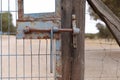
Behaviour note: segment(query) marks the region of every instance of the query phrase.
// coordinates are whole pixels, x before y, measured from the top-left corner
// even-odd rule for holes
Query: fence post
[[[84,39],[85,29],[85,2],[87,1],[83,0],[73,0],[74,2],[73,1],[74,6],[73,4],[74,10],[74,12],[76,16],[76,25],[79,29],[80,27],[80,33],[77,37],[77,48],[75,49],[74,47],[73,51],[72,56],[73,57],[72,64],[72,69],[71,80],[84,80],[84,50],[85,52],[84,48],[84,44],[85,38]]]
[[[77,35],[77,48],[73,48],[73,43],[72,45],[73,41],[72,33],[63,33],[62,36],[62,61],[63,71],[62,75],[63,79],[61,80],[84,80],[84,41],[85,25],[85,0],[62,0],[62,7],[61,5],[62,13],[62,18],[61,20],[62,24],[62,28],[71,28],[72,26],[72,14],[74,13],[76,17],[76,25],[79,29],[80,27],[80,33],[81,34]]]
[[[71,76],[71,60],[72,46],[72,33],[63,33],[62,36],[62,70],[63,68],[62,73],[62,80],[70,80]],[[61,6],[62,12],[61,10],[62,16],[61,15],[62,20],[61,18],[61,24],[62,28],[72,28],[72,0],[61,0]]]

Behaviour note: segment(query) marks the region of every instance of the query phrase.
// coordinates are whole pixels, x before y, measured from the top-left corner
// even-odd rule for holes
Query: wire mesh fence
[[[27,80],[54,80],[55,78],[55,74],[54,70],[53,73],[50,73],[50,42],[49,40],[16,40],[15,36],[9,36],[9,38],[8,40],[8,36],[4,35],[2,37],[2,42],[1,53],[0,57],[1,55],[1,68],[0,66],[1,70],[1,80],[4,79],[10,80],[13,79],[18,80],[16,79]],[[10,41],[10,43],[7,42]]]
[[[120,49],[116,42],[114,40],[102,39],[93,40],[95,39],[91,40],[86,40],[86,44],[85,57],[85,80],[119,80],[120,78],[120,63],[119,65],[120,61]]]

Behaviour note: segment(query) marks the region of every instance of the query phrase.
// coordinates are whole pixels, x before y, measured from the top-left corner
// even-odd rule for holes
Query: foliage
[[[91,39],[95,39],[97,36],[96,34],[88,33],[86,33],[85,36],[85,38]]]
[[[99,32],[95,34],[89,33],[87,33],[85,34],[85,38],[91,39],[104,38],[109,39],[107,40],[112,39],[113,39],[113,37],[111,33],[108,29],[107,27],[106,29],[106,26],[100,23],[97,23],[96,26],[99,31]]]
[[[15,32],[16,30],[16,29],[13,24],[12,21],[12,14],[8,12],[4,12],[6,13],[0,13],[0,24],[2,24],[2,26],[0,26],[0,31],[5,32]],[[1,29],[2,29],[2,30],[1,31]]]
[[[107,27],[106,29],[106,26],[100,23],[96,24],[97,29],[99,30],[98,37],[101,38],[109,38],[107,39],[113,38],[112,34],[111,33],[108,29]]]

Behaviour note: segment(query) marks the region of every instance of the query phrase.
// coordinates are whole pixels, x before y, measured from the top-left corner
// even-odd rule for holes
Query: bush
[[[96,34],[86,33],[85,36],[85,38],[91,39],[95,39],[96,38]]]

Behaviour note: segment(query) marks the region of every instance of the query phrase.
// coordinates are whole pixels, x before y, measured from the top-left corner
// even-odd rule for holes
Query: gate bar
[[[74,32],[72,33],[77,34],[81,31],[77,28],[72,27],[74,28],[73,29],[71,28],[72,29],[66,28],[61,29],[55,28],[53,28],[53,32],[55,33],[66,32]],[[26,34],[29,34],[33,32],[40,32],[38,33],[45,32],[51,32],[51,29],[37,29],[31,28],[27,26],[26,27],[23,32]]]

